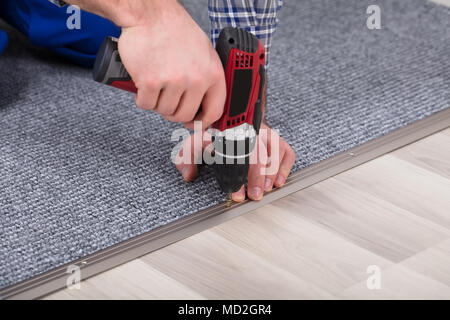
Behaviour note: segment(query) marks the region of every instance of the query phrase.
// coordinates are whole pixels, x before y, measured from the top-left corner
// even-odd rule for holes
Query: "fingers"
[[[274,182],[276,179],[278,173],[278,169],[280,164],[279,159],[279,157],[275,157],[277,158],[271,158],[270,167],[269,171],[271,171],[274,169],[276,170],[275,173],[271,174],[267,174],[265,177],[264,187],[264,191],[267,192],[271,191],[273,188]]]
[[[248,176],[247,193],[248,197],[253,200],[258,200],[262,199],[264,192],[265,173],[265,169],[267,158],[267,150],[265,145],[261,137],[258,137],[257,144],[251,156],[251,159]]]
[[[211,147],[211,137],[208,133],[196,132],[184,141],[181,149],[177,156],[176,163],[176,167],[183,177],[184,181],[190,182],[194,180],[198,173],[198,169],[197,164],[201,158],[204,149]]]
[[[187,90],[182,96],[179,103],[177,109],[173,115],[165,116],[165,120],[166,119],[173,122],[190,122],[194,118],[201,103],[203,97],[201,91],[191,90]]]
[[[262,198],[264,192],[271,191],[273,187],[282,187],[285,183],[295,162],[295,154],[292,148],[274,131],[268,128],[265,135],[260,133],[258,147],[258,161],[256,165],[251,165],[249,170],[247,194],[251,200],[258,200]],[[268,157],[269,161],[268,162],[262,157],[265,153]],[[265,141],[266,149],[261,149],[265,144],[261,141]],[[264,191],[260,193],[260,188]]]
[[[243,185],[240,190],[232,194],[232,200],[235,202],[243,202],[245,199],[245,189],[244,185]]]
[[[140,108],[144,110],[152,110],[156,108],[158,101],[159,96],[162,88],[158,82],[154,81],[148,81],[144,87],[138,89],[138,93],[135,95],[135,99],[136,105]]]
[[[202,122],[202,126],[205,130],[220,118],[223,112],[226,96],[225,82],[218,81],[205,92],[202,88],[203,84],[201,81],[192,81],[186,89],[183,81],[171,81],[168,85],[161,88],[157,82],[153,83],[148,83],[143,89],[139,89],[135,99],[137,104],[141,109],[152,110],[162,115],[166,119],[170,121],[184,123],[186,127],[193,128],[193,121],[197,120]],[[199,111],[200,105],[202,106]]]
[[[289,174],[295,162],[295,154],[292,148],[283,140],[284,147],[285,151],[282,158],[280,162],[280,166],[278,172],[274,181],[274,186],[278,188],[283,186],[284,185]]]
[[[214,85],[207,90],[204,96],[201,104],[202,106],[200,111],[194,119],[198,121],[202,121],[202,125],[204,129],[208,128],[210,126],[215,122],[220,119],[222,115],[225,103],[226,95],[226,89],[225,80],[220,79],[214,83]],[[192,127],[193,125],[192,121],[184,124],[188,127]]]
[[[207,128],[215,122],[220,119],[222,115],[225,103],[226,97],[226,90],[225,81],[217,81],[215,85],[208,90],[205,95],[202,102],[202,109],[197,119],[202,121],[204,128]]]
[[[166,79],[149,79],[137,84],[138,92],[135,98],[137,106],[145,110],[152,110],[160,114],[166,119],[170,121],[184,123],[186,127],[193,128],[193,124],[194,120],[200,120],[205,130],[220,118],[223,112],[226,96],[226,86],[224,76],[223,68],[213,68],[211,72],[214,74],[207,78],[203,78],[198,75],[192,75],[185,77],[178,75],[167,75],[162,78]]]
[[[198,173],[198,168],[196,164],[192,163],[188,164],[182,163],[183,164],[176,165],[177,170],[179,171],[183,178],[186,182],[190,182],[194,181]]]
[[[194,147],[194,135],[192,135],[185,140],[182,147],[179,152],[177,156],[176,163],[176,169],[180,172],[182,176],[185,181],[190,182],[194,180],[197,175],[198,171],[197,165],[195,163],[195,159],[196,153]]]
[[[261,169],[264,169],[263,168],[262,164],[258,162],[257,164],[250,165],[248,177],[247,194],[250,199],[255,200],[261,200],[263,196],[264,189],[265,175],[261,173]]]
[[[170,85],[162,89],[159,96],[156,107],[154,111],[164,116],[172,116],[176,112],[178,105],[179,107],[181,97],[183,93],[183,86],[179,85]]]
[[[266,175],[264,185],[264,191],[267,192],[273,190],[273,185],[277,175],[280,164],[280,160],[284,155],[285,150],[282,148],[280,148],[280,138],[278,134],[272,130],[266,130],[266,134],[267,134],[265,138],[267,150],[268,160],[268,164],[265,169]]]

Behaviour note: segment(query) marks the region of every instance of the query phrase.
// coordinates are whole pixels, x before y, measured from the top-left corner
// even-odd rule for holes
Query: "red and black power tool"
[[[222,117],[209,129],[212,136],[214,149],[214,161],[213,168],[218,182],[223,191],[228,195],[239,190],[247,181],[250,156],[254,150],[262,119],[262,106],[265,88],[265,50],[261,42],[252,34],[243,29],[227,27],[223,29],[219,36],[216,49],[224,67],[227,91],[227,96]],[[117,39],[108,36],[103,42],[97,55],[93,71],[95,80],[131,92],[138,91],[121,61],[117,44]]]

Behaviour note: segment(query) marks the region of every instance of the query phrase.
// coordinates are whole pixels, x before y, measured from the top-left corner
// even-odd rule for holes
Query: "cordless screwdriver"
[[[227,92],[223,115],[208,129],[211,134],[214,152],[214,162],[212,166],[217,181],[222,190],[227,194],[227,202],[231,203],[231,194],[238,191],[247,181],[250,162],[250,155],[254,151],[262,119],[262,104],[265,88],[265,53],[264,46],[254,35],[243,29],[228,27],[222,30],[217,41],[216,50],[224,68]],[[133,81],[121,61],[118,49],[117,38],[107,37],[103,42],[97,55],[93,71],[94,80],[109,85],[125,90],[136,93],[137,91]]]

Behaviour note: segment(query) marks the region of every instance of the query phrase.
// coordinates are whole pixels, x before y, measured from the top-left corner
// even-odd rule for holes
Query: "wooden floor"
[[[419,298],[450,299],[450,128],[324,181],[244,215],[82,282],[81,289],[64,289],[45,298],[50,299],[175,299],[179,298],[196,299],[236,299],[285,298],[290,299],[391,298],[412,299]],[[367,279],[373,275],[366,272],[369,266],[377,266],[380,271],[380,289],[368,289]]]

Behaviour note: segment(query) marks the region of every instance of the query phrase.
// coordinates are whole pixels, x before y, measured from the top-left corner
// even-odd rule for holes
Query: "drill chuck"
[[[247,176],[249,168],[251,155],[255,148],[257,134],[252,125],[245,123],[237,127],[227,129],[223,131],[215,129],[209,129],[213,140],[214,154],[214,164],[212,165],[218,184],[225,193],[230,193],[237,192],[247,181]]]

